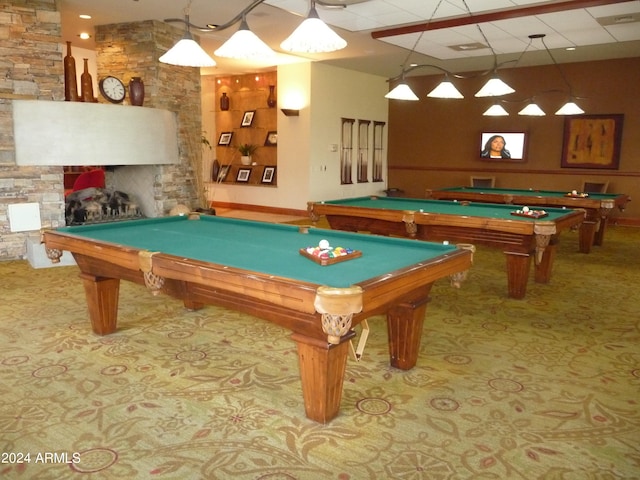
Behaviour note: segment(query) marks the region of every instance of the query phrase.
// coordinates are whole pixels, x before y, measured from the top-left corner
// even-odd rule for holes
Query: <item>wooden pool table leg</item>
[[[601,214],[599,226],[595,233],[593,244],[597,246],[602,246],[604,238],[604,234],[608,223],[608,211]],[[602,210],[607,210],[606,208]]]
[[[92,329],[97,335],[106,335],[112,333],[116,330],[118,305],[120,280],[115,278],[97,277],[86,273],[82,273],[78,276],[82,279],[86,297]]]
[[[596,238],[596,231],[602,230],[602,226],[598,229],[599,222],[590,220],[586,220],[582,222],[579,228],[579,252],[589,254],[594,243]]]
[[[546,246],[540,262],[535,264],[535,273],[534,278],[537,283],[549,283],[551,278],[552,268],[553,263],[555,258],[557,250],[555,242],[550,242],[548,246]]]
[[[509,298],[520,299],[525,297],[532,255],[530,254],[519,252],[511,252],[505,251],[507,266],[508,294]]]
[[[339,412],[343,388],[344,379],[349,349],[349,339],[355,335],[353,332],[345,336],[339,344],[331,344],[326,341],[305,336],[294,332],[291,337],[297,344],[301,379],[306,415],[309,419],[325,424],[337,416]]]
[[[429,300],[428,295],[433,284],[429,284],[426,289],[421,289],[419,296],[411,300],[399,304],[391,308],[387,314],[387,322],[390,362],[393,367],[408,371],[416,365],[419,352],[427,304]]]

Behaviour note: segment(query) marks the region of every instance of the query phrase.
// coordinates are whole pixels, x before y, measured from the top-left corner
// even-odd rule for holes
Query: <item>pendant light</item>
[[[531,101],[530,103],[526,105],[523,109],[518,112],[519,115],[528,116],[545,116],[546,114],[535,102]]]
[[[444,80],[430,92],[426,95],[432,98],[455,99],[461,99],[465,97],[460,93],[449,79],[448,73],[446,74]]]
[[[418,101],[419,99],[415,93],[411,89],[404,81],[404,78],[401,83],[385,95],[385,98],[399,100]]]
[[[497,103],[493,105],[482,114],[485,116],[507,116],[510,114],[499,104]]]
[[[326,53],[336,51],[347,47],[347,42],[343,39],[329,27],[320,19],[315,6],[315,0],[310,0],[310,9],[307,17],[294,31],[290,36],[281,43],[281,48],[286,51],[294,53]]]
[[[193,38],[189,29],[190,24],[188,12],[186,13],[184,22],[186,26],[183,37],[169,50],[160,57],[159,61],[163,63],[179,66],[196,67],[212,67],[216,66],[216,62],[207,54]]]
[[[246,60],[253,60],[272,57],[276,55],[272,49],[250,30],[246,20],[246,14],[243,14],[239,28],[227,41],[214,52],[215,55],[221,57]]]

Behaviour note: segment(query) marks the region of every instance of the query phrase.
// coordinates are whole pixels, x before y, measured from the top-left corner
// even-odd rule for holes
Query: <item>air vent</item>
[[[596,19],[599,24],[603,26],[624,25],[632,23],[640,22],[640,13],[636,12],[637,13],[630,13],[610,16],[598,18]]]

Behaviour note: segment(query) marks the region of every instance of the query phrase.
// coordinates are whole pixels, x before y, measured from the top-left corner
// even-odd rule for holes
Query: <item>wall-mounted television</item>
[[[483,160],[508,161],[524,161],[525,157],[527,136],[526,132],[498,132],[482,132],[480,143],[480,158]]]

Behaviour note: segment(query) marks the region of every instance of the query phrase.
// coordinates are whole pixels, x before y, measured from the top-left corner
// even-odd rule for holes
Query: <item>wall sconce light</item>
[[[282,113],[286,116],[299,116],[300,109],[289,109],[283,108],[282,110],[281,108]]]

